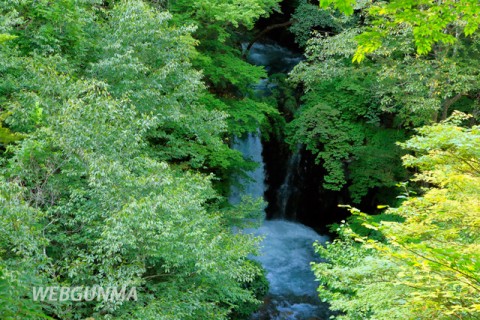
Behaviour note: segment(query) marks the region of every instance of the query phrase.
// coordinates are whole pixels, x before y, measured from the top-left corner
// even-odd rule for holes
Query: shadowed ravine
[[[317,284],[310,268],[310,262],[319,260],[314,253],[312,245],[315,241],[325,242],[328,237],[319,235],[312,229],[300,223],[279,219],[265,220],[259,228],[243,230],[249,233],[264,237],[261,247],[261,254],[253,259],[260,262],[267,271],[267,278],[270,284],[270,290],[264,304],[258,312],[252,316],[252,319],[328,319],[328,307],[318,299],[316,291]],[[243,193],[256,197],[263,197],[266,189],[264,165],[262,155],[262,145],[259,131],[235,140],[233,148],[242,152],[243,156],[259,164],[257,169],[249,173],[251,180],[243,182],[244,188]],[[276,72],[288,72],[301,58],[288,50],[275,44],[264,45],[257,42],[250,51],[249,62],[258,65],[264,65],[270,71],[274,68]],[[288,170],[294,170],[299,161],[294,161],[299,155],[293,155],[284,176],[285,180],[277,192],[279,202],[286,204],[291,193],[291,189],[296,187],[291,183],[291,174]],[[235,189],[230,199],[233,203],[239,201],[240,193]],[[292,216],[285,212],[278,212],[277,217]],[[256,90],[261,90],[267,85],[263,82]],[[286,205],[281,206],[282,210],[286,210]]]

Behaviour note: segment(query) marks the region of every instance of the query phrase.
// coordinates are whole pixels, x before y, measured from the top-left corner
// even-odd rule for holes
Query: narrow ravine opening
[[[234,140],[233,148],[241,152],[245,159],[257,162],[257,168],[249,173],[249,179],[243,181],[243,191],[233,190],[230,202],[238,202],[242,194],[264,198],[268,203],[266,219],[259,228],[242,231],[265,238],[261,244],[260,256],[252,257],[263,265],[271,288],[258,312],[252,315],[252,319],[327,319],[329,314],[328,306],[322,303],[317,296],[315,278],[310,268],[310,263],[318,260],[314,252],[312,244],[317,241],[323,243],[329,238],[319,234],[313,229],[297,220],[297,205],[303,191],[302,164],[301,145],[292,150],[276,141],[268,143],[268,147],[274,147],[276,142],[278,148],[283,148],[283,153],[277,154],[277,159],[272,159],[270,154],[266,155],[261,138],[262,134],[259,130]],[[253,45],[248,53],[247,59],[252,64],[264,66],[270,75],[282,73],[286,74],[303,59],[302,55],[292,51],[271,40],[266,42],[258,42]],[[266,79],[256,87],[258,95],[268,95],[274,86]],[[270,158],[270,162],[266,164],[264,158]],[[269,181],[275,181],[274,185],[269,185]]]

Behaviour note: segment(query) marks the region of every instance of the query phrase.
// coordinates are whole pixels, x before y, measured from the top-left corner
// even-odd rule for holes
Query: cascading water
[[[291,71],[295,65],[297,65],[303,59],[302,55],[294,53],[288,49],[275,43],[263,43],[255,42],[249,51],[247,58],[250,63],[259,66],[263,66],[269,74],[278,73],[287,73]],[[246,50],[248,44],[242,44],[242,49]]]
[[[288,219],[286,218],[295,219],[296,217],[296,213],[295,208],[289,207],[289,201],[294,193],[299,191],[298,190],[294,183],[294,176],[298,169],[300,163],[300,159],[299,146],[297,149],[290,157],[287,163],[287,172],[284,181],[280,187],[277,191],[277,198],[278,212],[277,216],[282,219]]]
[[[315,241],[326,242],[327,238],[316,233],[313,229],[296,222],[281,220],[266,220],[258,229],[248,229],[242,231],[264,237],[259,256],[253,258],[260,262],[267,271],[267,278],[270,284],[270,290],[263,306],[256,314],[252,315],[252,319],[293,320],[327,319],[328,308],[318,300],[316,289],[317,284],[310,268],[310,262],[319,260],[314,253],[312,245]],[[250,179],[244,182],[243,193],[234,187],[230,200],[233,203],[238,203],[242,193],[257,197],[263,197],[265,189],[265,179],[264,164],[262,156],[262,146],[259,132],[245,136],[243,139],[235,139],[233,148],[242,152],[243,156],[258,163],[258,168],[249,174]],[[288,50],[275,44],[266,45],[257,43],[251,49],[249,59],[251,63],[266,66],[270,71],[274,68],[283,72],[288,72],[301,58]],[[293,186],[291,176],[287,173],[284,184],[277,192],[279,196],[287,198],[282,210],[287,211],[288,198]],[[299,156],[296,152],[290,160],[289,167],[294,168],[299,165]],[[269,89],[268,82],[263,82],[256,90]],[[285,211],[283,216],[288,216]]]
[[[312,245],[315,241],[324,242],[328,239],[319,235],[312,229],[299,223],[282,220],[272,220],[264,222],[260,228],[246,231],[264,237],[260,255],[254,258],[260,262],[267,272],[267,278],[270,284],[270,290],[261,309],[251,317],[255,320],[288,320],[327,319],[328,307],[321,303],[317,297],[315,277],[310,269],[310,262],[319,260],[314,253]]]
[[[245,159],[255,162],[258,166],[255,170],[248,172],[248,180],[244,181],[240,181],[243,187],[243,190],[233,186],[229,200],[233,204],[238,204],[241,200],[241,195],[248,195],[256,198],[263,197],[265,190],[265,174],[262,153],[263,149],[260,137],[260,132],[258,131],[255,133],[250,133],[242,139],[235,137],[232,147],[234,149],[240,151]]]

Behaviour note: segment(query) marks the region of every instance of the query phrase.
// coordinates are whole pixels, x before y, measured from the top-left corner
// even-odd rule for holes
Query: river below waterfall
[[[296,222],[283,220],[265,220],[259,228],[242,230],[242,232],[253,234],[264,238],[261,244],[260,256],[251,257],[260,262],[267,272],[267,278],[270,284],[270,290],[264,304],[256,314],[252,315],[252,319],[259,320],[299,320],[328,319],[328,307],[320,302],[316,292],[317,284],[310,268],[311,261],[318,261],[318,257],[314,254],[313,245],[314,241],[325,242],[327,237],[319,235],[312,229],[302,224]],[[242,182],[244,186],[243,192],[237,189],[232,190],[231,203],[238,203],[242,194],[247,194],[254,197],[263,197],[265,189],[265,175],[262,157],[262,146],[259,133],[250,133],[242,139],[235,139],[233,148],[242,152],[244,157],[258,163],[257,169],[249,173],[249,179]]]
[[[328,306],[322,304],[317,296],[316,289],[318,285],[310,268],[310,262],[319,260],[314,253],[312,245],[315,241],[325,242],[326,238],[317,234],[314,230],[299,223],[282,220],[271,220],[264,222],[260,228],[248,231],[256,235],[265,237],[262,243],[260,255],[254,259],[260,262],[267,272],[267,278],[270,284],[270,290],[262,308],[251,318],[258,320],[270,319],[281,320],[295,320],[328,319]]]
[[[256,320],[300,320],[329,319],[328,306],[320,301],[316,293],[317,283],[310,267],[310,262],[319,261],[313,250],[313,244],[316,240],[323,244],[328,237],[319,235],[312,229],[300,223],[279,219],[274,220],[265,220],[259,228],[242,230],[243,232],[250,233],[264,238],[261,244],[260,256],[251,257],[260,262],[267,272],[267,278],[270,284],[270,291],[259,311],[251,317]],[[257,169],[249,173],[249,179],[243,182],[244,188],[242,192],[237,189],[232,190],[231,203],[238,203],[242,194],[246,194],[256,197],[263,197],[266,188],[264,165],[262,154],[262,145],[259,131],[234,140],[233,148],[240,151],[244,157],[258,163]],[[248,57],[250,63],[265,66],[269,74],[280,72],[287,73],[303,58],[299,55],[294,53],[287,49],[276,44],[267,44],[255,43],[250,51]],[[295,188],[291,185],[288,170],[296,165],[293,158],[285,175],[285,181],[279,191],[279,195],[285,197],[289,196],[288,188]],[[257,92],[268,89],[268,81],[264,80],[257,88]],[[278,216],[288,216],[281,212]]]

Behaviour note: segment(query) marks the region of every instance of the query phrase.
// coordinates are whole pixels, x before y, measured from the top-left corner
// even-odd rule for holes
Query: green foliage
[[[368,78],[357,79],[352,75],[327,81],[316,81],[304,78],[297,73],[293,77],[298,77],[308,83],[308,93],[302,98],[305,102],[293,121],[288,125],[289,139],[290,144],[304,143],[307,149],[316,155],[316,161],[324,167],[327,173],[324,177],[324,187],[333,190],[339,190],[348,183],[353,201],[360,202],[361,198],[366,195],[369,189],[376,187],[393,187],[399,179],[405,177],[400,165],[399,157],[401,153],[395,142],[399,139],[403,139],[403,132],[381,127],[379,121],[379,112],[376,108],[377,101],[372,99],[370,90],[373,80]]]
[[[244,132],[255,132],[261,125],[267,115],[275,113],[275,108],[266,106],[260,99],[255,97],[254,85],[267,76],[264,68],[251,65],[244,60],[241,50],[241,43],[237,36],[239,28],[251,29],[255,21],[260,17],[269,15],[272,11],[279,10],[278,4],[280,0],[219,1],[215,0],[187,1],[172,1],[169,8],[175,14],[174,18],[183,23],[190,23],[198,28],[192,36],[200,42],[197,48],[198,53],[192,61],[193,65],[202,72],[210,94],[205,99],[206,107],[217,108],[229,115],[227,121],[229,135],[238,135]]]
[[[208,177],[176,171],[145,156],[142,136],[156,121],[144,116],[137,116],[135,111],[124,103],[111,99],[101,83],[68,83],[69,100],[59,100],[56,105],[52,105],[45,125],[20,143],[10,164],[9,173],[27,186],[26,201],[46,214],[42,229],[50,244],[45,249],[49,264],[48,273],[59,273],[61,277],[49,279],[49,284],[73,286],[98,284],[106,286],[135,285],[141,289],[139,306],[124,306],[100,302],[71,305],[54,305],[52,312],[59,317],[86,316],[105,313],[121,317],[128,315],[147,319],[153,317],[168,317],[170,313],[186,304],[198,307],[175,314],[178,319],[206,319],[213,315],[219,319],[227,315],[229,308],[218,303],[253,300],[250,291],[240,288],[240,283],[253,278],[258,269],[251,267],[241,259],[254,249],[252,238],[232,234],[222,226],[221,213],[207,212],[204,207],[205,202],[214,196]],[[30,228],[28,222],[24,221],[25,227]]]
[[[289,29],[295,36],[295,40],[299,45],[303,47],[307,46],[308,41],[316,32],[337,33],[344,29],[347,23],[349,25],[354,23],[357,18],[356,16],[350,17],[346,17],[343,15],[320,9],[317,5],[312,4],[308,1],[302,0],[296,8],[292,18],[295,22]]]
[[[394,144],[395,140],[403,140],[416,127],[445,119],[455,109],[460,107],[463,111],[474,114],[478,113],[477,97],[480,86],[480,74],[476,68],[471,68],[479,58],[479,38],[475,35],[469,38],[459,37],[455,44],[437,44],[434,51],[428,56],[415,56],[415,45],[409,29],[397,28],[394,35],[381,40],[381,48],[369,55],[369,59],[358,65],[350,63],[356,54],[359,38],[368,38],[370,42],[379,40],[363,34],[366,29],[376,27],[376,23],[364,10],[347,20],[336,20],[340,33],[330,36],[317,35],[309,41],[306,50],[307,59],[296,67],[291,75],[292,81],[303,88],[306,93],[303,98],[304,104],[289,126],[291,144],[303,143],[317,158],[317,162],[325,167],[327,174],[323,180],[326,188],[337,190],[348,185],[353,201],[358,202],[370,190],[377,188],[392,188],[398,181],[407,179],[399,161],[402,152]],[[359,10],[367,5],[363,2],[358,2]]]
[[[217,48],[213,45],[207,49],[209,49],[217,51],[207,55],[200,56],[197,60],[198,67],[202,69],[208,80],[216,91],[227,93],[230,88],[233,87],[238,88],[248,92],[252,85],[256,83],[262,78],[266,78],[267,74],[263,68],[253,66],[244,60],[239,59],[240,54],[240,50],[232,48],[226,45],[222,45]],[[206,41],[202,44],[207,47],[209,43]]]
[[[405,200],[398,208],[389,208],[385,214],[373,217],[353,209],[351,223],[338,226],[340,238],[325,247],[317,246],[317,250],[328,262],[312,265],[320,284],[319,295],[331,304],[331,309],[340,311],[337,319],[473,319],[479,317],[479,282],[480,268],[474,253],[479,251],[478,226],[479,208],[478,127],[464,128],[459,126],[467,120],[475,124],[471,116],[457,114],[453,109],[459,107],[472,114],[477,114],[478,72],[470,67],[478,58],[478,33],[464,31],[469,22],[469,12],[475,12],[478,6],[462,2],[425,2],[392,1],[368,4],[360,14],[365,22],[331,37],[317,37],[311,40],[307,49],[308,61],[297,67],[293,75],[293,80],[304,85],[308,92],[304,109],[313,110],[308,116],[299,115],[292,123],[301,133],[292,136],[304,141],[319,157],[323,157],[331,139],[341,149],[333,154],[347,159],[344,154],[356,152],[356,161],[348,164],[348,176],[353,182],[349,188],[361,190],[378,187],[391,187],[400,176],[396,158],[388,148],[396,140],[402,140],[410,128],[430,124],[418,130],[418,135],[399,145],[416,153],[404,157],[404,165],[421,171],[413,180],[424,188],[422,196],[413,198],[408,191],[399,197]],[[345,79],[358,79],[367,79],[363,91],[347,110],[331,102],[323,91],[315,98],[319,85]],[[359,128],[368,128],[367,122],[380,124],[383,129],[360,136],[351,124],[353,118],[345,117],[345,113],[365,117],[357,108],[375,117],[357,120]],[[339,123],[332,129],[333,119],[327,118],[332,112]],[[447,118],[452,113],[452,118],[439,124],[431,124]],[[342,96],[335,87],[335,94],[341,102]],[[350,64],[351,58],[363,64],[355,65]],[[335,107],[326,109],[324,100]],[[328,6],[334,1],[325,1],[322,5]],[[358,10],[366,6],[360,2]],[[345,12],[353,10],[337,7]],[[350,133],[342,136],[343,130]],[[368,170],[375,167],[377,172]]]
[[[418,156],[407,155],[404,159],[405,165],[419,168],[428,174],[433,170],[444,170],[447,175],[453,173],[469,174],[475,176],[480,174],[478,163],[480,156],[478,145],[480,141],[478,127],[474,127],[470,129],[464,129],[459,127],[462,123],[471,118],[471,116],[456,111],[444,124],[425,127],[417,129],[418,135],[404,143],[402,147],[421,154]],[[433,176],[431,182],[437,184],[443,183],[443,180],[436,180]],[[427,180],[426,175],[418,175],[418,177]],[[438,171],[434,174],[440,174]]]
[[[249,291],[253,292],[258,301],[257,303],[245,302],[247,303],[240,303],[238,307],[235,308],[230,316],[230,318],[235,320],[250,319],[252,314],[257,311],[259,306],[261,305],[260,301],[266,296],[269,290],[269,283],[264,270],[259,262],[252,260],[251,263],[255,265],[261,270],[262,270],[261,274],[257,275],[255,279],[251,282],[245,283],[245,287],[249,289]]]
[[[355,160],[349,165],[349,169],[351,182],[349,188],[353,201],[359,202],[364,194],[365,196],[368,191],[375,188],[380,189],[386,189],[395,187],[398,181],[406,178],[406,172],[401,166],[400,156],[402,155],[402,151],[396,146],[396,141],[403,141],[405,137],[403,130],[385,129],[379,130],[375,127],[365,132],[365,137],[364,144],[358,147],[355,151]]]
[[[435,45],[440,44],[452,45],[458,41],[460,35],[471,36],[477,31],[480,24],[480,19],[478,3],[474,0],[458,1],[451,0],[445,1],[423,0],[419,1],[395,0],[387,2],[373,2],[369,5],[368,12],[372,20],[372,26],[357,38],[359,44],[353,59],[354,62],[361,62],[369,54],[380,48],[384,39],[392,35],[398,34],[399,29],[406,30],[413,35],[417,53],[421,55],[427,54],[433,50]],[[353,7],[356,1],[352,0],[321,0],[319,6],[326,8],[331,5],[347,15],[353,14]]]
[[[357,125],[349,123],[341,123],[336,120],[340,113],[329,106],[324,104],[320,104],[305,111],[295,120],[290,125],[291,131],[294,135],[291,144],[296,143],[306,143],[307,150],[311,151],[317,155],[317,164],[323,159],[323,167],[327,170],[328,174],[324,177],[324,187],[334,190],[339,190],[346,182],[344,174],[344,167],[343,162],[347,160],[352,152],[355,145],[360,145],[362,138],[361,125]]]
[[[218,0],[201,0],[192,2],[187,0],[174,0],[168,8],[174,12],[179,12],[193,16],[198,21],[212,21],[221,24],[232,24],[235,28],[242,24],[248,28],[252,28],[256,19],[262,16],[268,16],[272,10],[278,10],[278,0],[232,0],[228,1]]]
[[[342,320],[365,319],[403,319],[408,318],[408,314],[400,301],[402,299],[394,297],[394,293],[407,295],[409,292],[408,288],[403,288],[404,294],[395,284],[388,281],[395,278],[398,271],[396,265],[364,247],[359,247],[358,243],[347,237],[328,244],[324,247],[319,244],[315,245],[316,252],[328,262],[315,264],[312,267],[317,279],[320,283],[318,290],[320,298],[330,304],[330,309],[340,311],[344,314],[335,316],[335,319]],[[349,226],[344,224],[342,230]]]
[[[44,279],[39,273],[39,269],[44,268],[47,261],[46,257],[40,253],[46,242],[42,233],[40,221],[44,218],[44,214],[28,205],[23,196],[25,189],[14,183],[7,182],[2,176],[0,183],[0,216],[0,228],[1,232],[0,239],[0,308],[3,319],[31,319],[47,318],[42,311],[41,305],[31,300],[30,296],[32,286],[41,284]]]
[[[0,34],[0,44],[2,44],[7,41],[12,40],[18,37],[8,34]]]
[[[339,77],[348,77],[352,75],[359,77],[367,76],[376,78],[370,88],[370,94],[381,102],[380,111],[396,115],[395,124],[407,127],[423,125],[446,118],[454,104],[462,97],[470,98],[470,105],[466,111],[470,112],[476,106],[472,103],[479,88],[479,71],[470,67],[478,59],[479,43],[477,38],[472,41],[461,41],[452,48],[448,47],[441,48],[432,57],[413,57],[414,51],[413,44],[406,33],[400,31],[395,38],[390,38],[379,51],[372,55],[369,60],[358,66],[354,66],[347,60],[354,55],[356,45],[355,38],[363,29],[358,27],[346,30],[338,35],[326,38],[318,37],[311,40],[307,52],[309,61],[296,68],[293,76],[295,81],[306,83],[308,91],[317,82],[322,79],[329,80]]]
[[[17,25],[21,24],[24,28],[16,28],[12,30],[11,34],[17,37],[15,41],[24,53],[29,53],[34,52],[40,54],[65,54],[77,59],[86,55],[91,43],[88,41],[87,30],[93,21],[92,9],[102,4],[100,0],[86,0],[82,1],[68,0],[55,1],[53,2],[45,0],[36,1],[34,6],[30,1],[24,0],[17,1],[7,1],[0,5],[0,12]]]
[[[33,319],[50,317],[65,319],[104,318],[133,319],[228,319],[233,311],[245,314],[258,305],[265,284],[261,268],[246,258],[257,250],[257,239],[252,236],[232,233],[231,226],[247,218],[258,218],[260,201],[247,201],[235,207],[224,208],[225,199],[214,190],[214,181],[240,168],[248,168],[240,154],[228,148],[226,114],[218,104],[204,105],[210,95],[201,79],[201,73],[192,67],[191,60],[199,58],[192,35],[195,28],[181,24],[169,14],[158,10],[142,1],[123,1],[108,6],[96,1],[66,1],[53,2],[16,1],[1,4],[0,33],[18,36],[0,45],[0,102],[2,143],[8,144],[0,178],[0,312],[5,319]],[[32,302],[32,286],[93,286],[137,286],[138,302],[96,301]],[[233,71],[226,81],[246,87],[264,72],[257,68],[254,76],[234,78]],[[245,99],[234,101],[241,108],[261,108],[273,112],[271,107]],[[228,68],[246,68],[246,64],[233,62]],[[262,121],[263,113],[250,115]]]
[[[345,312],[337,319],[412,319],[416,318],[455,319],[461,318],[472,319],[480,316],[479,298],[480,266],[478,262],[480,210],[478,195],[480,191],[479,149],[480,145],[479,127],[463,128],[458,126],[467,116],[460,114],[443,123],[418,129],[418,135],[402,144],[416,154],[404,157],[405,165],[420,168],[415,180],[425,181],[430,185],[421,197],[408,198],[399,208],[388,209],[388,213],[402,217],[404,221],[387,221],[373,222],[370,217],[355,210],[351,210],[366,228],[381,232],[383,240],[377,240],[357,234],[347,224],[340,228],[342,238],[324,248],[317,245],[317,250],[328,262],[313,265],[314,270],[321,283],[320,296],[331,302],[333,309]]]
[[[244,98],[241,100],[226,100],[224,105],[227,107],[231,118],[230,131],[236,135],[241,136],[246,133],[252,132],[262,124],[266,123],[266,115],[273,116],[279,112],[270,104],[253,100],[249,98]]]
[[[22,138],[22,135],[15,133],[11,132],[11,130],[2,126],[1,122],[0,123],[0,144],[4,146],[5,146]],[[4,122],[3,121],[7,118],[8,114],[9,113],[5,113],[2,115],[0,115],[0,121]]]
[[[331,5],[332,5],[337,9],[342,12],[343,12],[347,15],[352,15],[354,11],[354,4],[357,2],[354,0],[321,0],[320,2],[320,6],[325,8]]]
[[[148,138],[152,145],[152,150],[160,160],[175,162],[183,166],[198,169],[212,168],[227,169],[232,165],[227,159],[235,159],[235,155],[222,140],[221,136],[226,130],[224,119],[227,115],[214,109],[208,111],[197,97],[203,95],[204,86],[201,82],[200,74],[192,69],[189,58],[195,55],[193,45],[194,41],[189,34],[195,28],[185,27],[174,29],[169,26],[171,16],[167,13],[153,13],[146,4],[137,3],[136,5],[118,7],[109,12],[110,20],[99,34],[98,43],[102,44],[97,62],[89,67],[89,76],[105,81],[109,86],[109,90],[115,97],[129,100],[140,113],[156,117],[157,125],[148,132]]]

